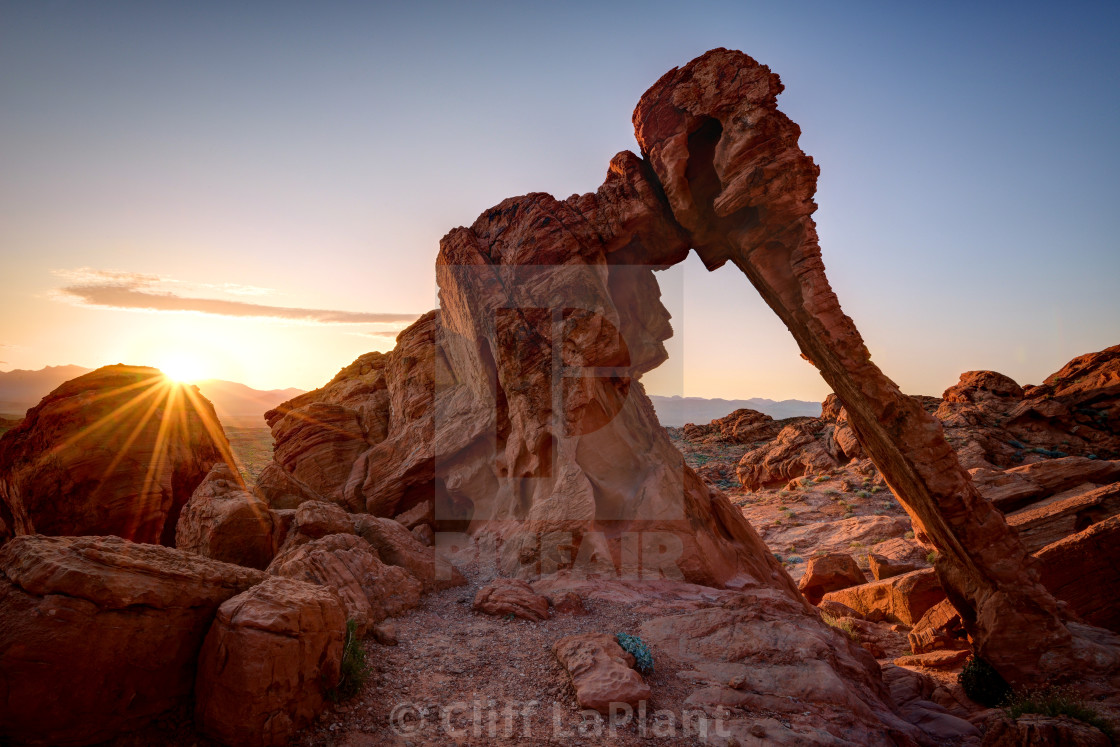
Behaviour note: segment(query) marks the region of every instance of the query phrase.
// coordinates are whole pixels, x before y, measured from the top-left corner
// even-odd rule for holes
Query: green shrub
[[[1075,692],[1067,688],[1053,686],[1045,689],[1023,691],[1014,694],[1005,702],[1004,709],[1010,718],[1016,719],[1025,714],[1039,714],[1052,717],[1065,716],[1093,726],[1099,730],[1115,743],[1115,734],[1110,724],[1105,720]]]
[[[616,638],[620,646],[626,651],[634,656],[636,662],[635,667],[638,671],[644,673],[653,671],[654,667],[654,663],[652,653],[646,643],[638,636],[625,633],[617,633]]]
[[[968,697],[976,702],[989,707],[995,707],[1001,704],[1011,693],[1010,687],[1000,674],[986,661],[974,655],[967,660],[958,676],[958,680]]]
[[[914,539],[915,535],[913,531],[908,531],[904,533],[903,537],[906,539]]]
[[[936,551],[932,551],[926,555],[926,561],[932,565],[937,561],[938,555]]]
[[[860,640],[858,631],[849,619],[840,620],[825,613],[821,613],[821,617],[826,624],[842,632],[855,642],[859,644]]]
[[[371,672],[371,668],[366,658],[366,652],[356,634],[357,628],[357,621],[348,618],[346,625],[346,635],[338,683],[333,687],[327,689],[326,696],[331,702],[337,702],[348,699],[360,692]]]

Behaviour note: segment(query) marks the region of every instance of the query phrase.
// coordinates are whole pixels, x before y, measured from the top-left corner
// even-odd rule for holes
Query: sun
[[[188,383],[196,381],[202,378],[202,367],[197,358],[185,353],[175,353],[165,357],[158,366],[168,379],[180,383]]]

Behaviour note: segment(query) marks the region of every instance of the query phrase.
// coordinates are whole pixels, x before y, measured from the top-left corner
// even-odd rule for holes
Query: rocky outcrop
[[[394,520],[362,514],[352,516],[354,532],[365,540],[373,547],[383,562],[406,569],[423,584],[425,591],[435,591],[465,584],[466,580],[460,572],[445,559],[437,555],[434,548],[424,545],[410,532]]]
[[[271,561],[277,549],[278,520],[265,503],[246,488],[225,463],[217,463],[194,492],[183,508],[176,530],[176,547],[221,561],[263,570]]]
[[[737,475],[742,485],[750,490],[784,484],[804,474],[818,474],[827,472],[840,466],[836,456],[829,452],[826,441],[820,437],[826,425],[816,419],[806,419],[784,427],[774,440],[745,454],[738,465]]]
[[[176,524],[181,509],[216,462],[232,462],[229,447],[212,405],[192,386],[176,384],[152,368],[117,365],[104,367],[64,383],[28,412],[24,419],[0,438],[0,539],[20,534],[71,535],[113,535],[138,542],[174,545]]]
[[[569,675],[579,703],[581,707],[595,710],[604,715],[610,715],[611,707],[625,704],[636,710],[642,701],[649,701],[650,689],[634,669],[634,657],[623,650],[612,636],[601,633],[586,633],[564,637],[553,645],[553,653]]]
[[[478,590],[471,607],[476,611],[495,616],[512,616],[531,621],[541,621],[549,618],[549,599],[535,592],[529,584],[519,579],[498,578]]]
[[[959,615],[947,599],[930,607],[912,627],[908,634],[908,639],[913,653],[920,654],[943,649],[959,650],[968,648],[968,642]]]
[[[1085,457],[1067,456],[1029,464],[1005,470],[975,469],[971,471],[974,482],[985,497],[1004,513],[1010,513],[1065,491],[1076,488],[1092,488],[1120,480],[1120,461],[1091,459]]]
[[[196,725],[201,732],[222,743],[250,747],[278,747],[288,744],[295,731],[308,725],[324,706],[324,691],[338,682],[346,628],[344,611],[336,596],[324,587],[278,577],[273,577],[222,604],[204,642],[199,659],[196,687]]]
[[[0,741],[58,744],[91,744],[144,724],[157,714],[188,702],[193,689],[196,659],[219,605],[266,579],[264,573],[165,547],[131,543],[115,537],[65,537],[21,536],[0,547],[0,724]]]
[[[1016,719],[999,715],[988,722],[981,747],[1112,747],[1113,741],[1096,727],[1067,716],[1048,716],[1037,714],[1025,714]]]
[[[714,440],[729,443],[746,444],[769,441],[778,434],[782,426],[770,416],[754,410],[744,408],[737,410],[722,418],[713,420],[707,425],[686,424],[682,430],[689,439],[701,441]]]
[[[1120,587],[1120,516],[1114,516],[1047,546],[1036,553],[1040,566],[1042,582],[1057,598],[1066,602],[1077,615],[1089,623],[1120,633],[1120,594],[1115,593]]]
[[[941,588],[936,575],[932,569],[923,569],[906,574],[847,588],[825,594],[824,599],[841,603],[856,610],[865,618],[872,621],[885,620],[912,626],[933,606],[945,599],[945,593]]]
[[[825,593],[839,590],[865,583],[866,578],[856,562],[850,555],[842,553],[833,553],[812,558],[798,585],[799,589],[813,606],[818,604]]]
[[[910,514],[916,531],[938,550],[937,573],[980,654],[1014,684],[1037,683],[1088,667],[1099,673],[1120,667],[1120,641],[1105,647],[1068,629],[1053,598],[1036,581],[1031,558],[999,512],[979,494],[946,438],[941,424],[918,401],[906,396],[876,367],[852,320],[844,314],[825,274],[812,214],[818,168],[798,146],[799,128],[777,109],[776,98],[783,88],[777,76],[742,53],[714,49],[682,68],[671,71],[643,96],[633,116],[638,142],[663,189],[673,215],[706,265],[713,269],[729,261],[738,266],[788,328],[803,352],[838,396],[860,444]],[[1065,386],[1068,375],[1047,384],[1054,399],[1077,395]],[[1119,349],[1109,360],[1087,365],[1095,372],[1115,367]],[[1025,423],[1033,416],[1016,410],[1015,418]],[[1023,644],[1024,631],[1031,631],[1032,646]]]
[[[1054,496],[1050,499],[1013,513],[1007,516],[1008,524],[1014,528],[1029,551],[1035,552],[1066,537],[1120,513],[1120,482],[1105,486],[1082,491],[1076,490]]]
[[[352,534],[331,534],[305,543],[291,546],[280,552],[268,567],[268,573],[327,587],[339,597],[346,611],[346,616],[357,621],[359,635],[364,636],[372,625],[417,606],[422,593],[422,584],[405,569],[383,563],[365,540]]]
[[[353,511],[391,517],[434,498],[433,413],[437,312],[429,312],[400,335],[392,353],[367,353],[342,370],[326,386],[302,395],[265,414],[274,437],[274,458],[257,480],[261,494],[273,507],[293,507],[308,500],[328,500]]]

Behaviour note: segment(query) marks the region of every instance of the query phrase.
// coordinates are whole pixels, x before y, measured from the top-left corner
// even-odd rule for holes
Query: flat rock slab
[[[839,602],[856,610],[869,620],[887,620],[913,626],[928,609],[946,598],[933,568],[917,571],[829,593],[824,596],[826,600]]]
[[[476,611],[495,616],[512,615],[516,617],[532,621],[546,620],[550,616],[548,598],[536,593],[528,583],[519,579],[499,578],[479,589],[471,607]]]
[[[971,654],[971,650],[965,649],[964,650],[936,651],[921,654],[899,657],[894,660],[895,664],[901,666],[913,666],[942,669],[952,668],[966,660]]]
[[[580,706],[608,715],[612,704],[626,704],[636,709],[639,703],[650,699],[650,689],[639,673],[632,668],[634,661],[633,657],[621,648],[614,637],[601,633],[590,633],[570,636],[561,639],[553,646],[553,653],[569,674]]]

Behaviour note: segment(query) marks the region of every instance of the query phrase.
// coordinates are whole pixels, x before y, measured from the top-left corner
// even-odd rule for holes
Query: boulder
[[[1113,741],[1094,726],[1066,716],[1048,716],[1037,714],[1025,714],[1014,720],[1004,715],[998,715],[985,724],[985,732],[981,747],[1112,747]]]
[[[826,593],[862,584],[867,580],[854,559],[849,555],[842,553],[833,553],[811,558],[806,570],[798,585],[799,589],[813,606],[818,604]]]
[[[1120,480],[1120,462],[1076,456],[1067,456],[1025,465],[1002,471],[985,470],[974,474],[973,478],[982,494],[1004,513],[1010,513],[1066,490],[1089,483],[1095,486]]]
[[[819,611],[837,620],[843,618],[850,617],[854,619],[862,619],[863,615],[854,609],[836,601],[822,599],[817,605]]]
[[[868,561],[870,572],[875,580],[882,580],[914,571],[921,567],[916,563],[896,562],[889,558],[874,552],[868,553]]]
[[[1065,601],[1076,614],[1089,623],[1120,633],[1120,588],[1120,516],[1113,516],[1081,531],[1045,547],[1036,554],[1042,582],[1057,598]]]
[[[906,719],[920,727],[931,738],[933,744],[975,744],[980,732],[973,724],[950,711],[944,706],[937,702],[938,685],[927,676],[895,665],[884,665],[883,678],[890,689],[890,693],[900,712]]]
[[[465,584],[466,580],[459,571],[444,558],[437,555],[434,548],[424,546],[401,524],[391,519],[362,514],[352,516],[355,534],[366,540],[377,552],[382,561],[406,569],[423,584],[426,591],[435,591]]]
[[[913,626],[907,635],[913,654],[921,654],[943,649],[967,649],[968,643],[959,614],[949,601],[945,599],[930,607]]]
[[[222,743],[250,747],[278,747],[288,744],[293,734],[311,723],[324,706],[324,691],[338,683],[346,629],[344,609],[336,596],[324,587],[279,577],[273,577],[222,604],[204,642],[199,659],[196,686],[195,724],[202,733]]]
[[[310,501],[300,504],[295,510],[293,524],[294,531],[301,535],[300,542],[312,539],[317,539],[334,534],[350,534],[354,533],[353,517],[336,504],[320,501]]]
[[[580,706],[608,715],[613,704],[626,704],[637,710],[641,701],[648,701],[652,692],[638,672],[634,670],[634,657],[622,649],[613,636],[602,633],[586,633],[563,637],[553,645],[553,653],[569,675]]]
[[[359,635],[363,636],[373,624],[417,606],[422,592],[422,584],[404,568],[383,564],[366,540],[351,534],[333,534],[282,550],[268,567],[268,573],[329,587],[339,597],[345,608],[347,617],[357,622]]]
[[[519,579],[498,578],[478,590],[471,607],[476,611],[495,616],[503,616],[510,615],[530,621],[539,621],[549,618],[549,601],[547,597],[537,594],[529,584]]]
[[[934,605],[946,598],[934,569],[924,569],[905,574],[825,594],[824,600],[840,602],[856,610],[869,620],[886,620],[912,626]]]
[[[184,506],[176,530],[176,547],[221,561],[258,569],[267,567],[277,548],[277,518],[264,501],[252,494],[225,463],[217,463]]]
[[[117,365],[103,367],[62,384],[34,407],[18,425],[0,436],[0,524],[1,540],[14,534],[75,535],[113,535],[137,542],[173,545],[179,512],[215,463],[231,460],[229,446],[212,406],[193,386],[174,383],[152,368]]]
[[[161,712],[188,703],[194,686],[196,659],[220,604],[268,578],[260,571],[233,565],[167,547],[132,543],[116,537],[51,537],[33,535],[14,538],[0,549],[0,716],[0,741],[55,744],[92,744],[141,726]]]
[[[958,650],[941,650],[899,657],[894,659],[895,665],[910,667],[921,667],[939,669],[951,669],[964,662],[971,654],[970,650],[966,649]]]

